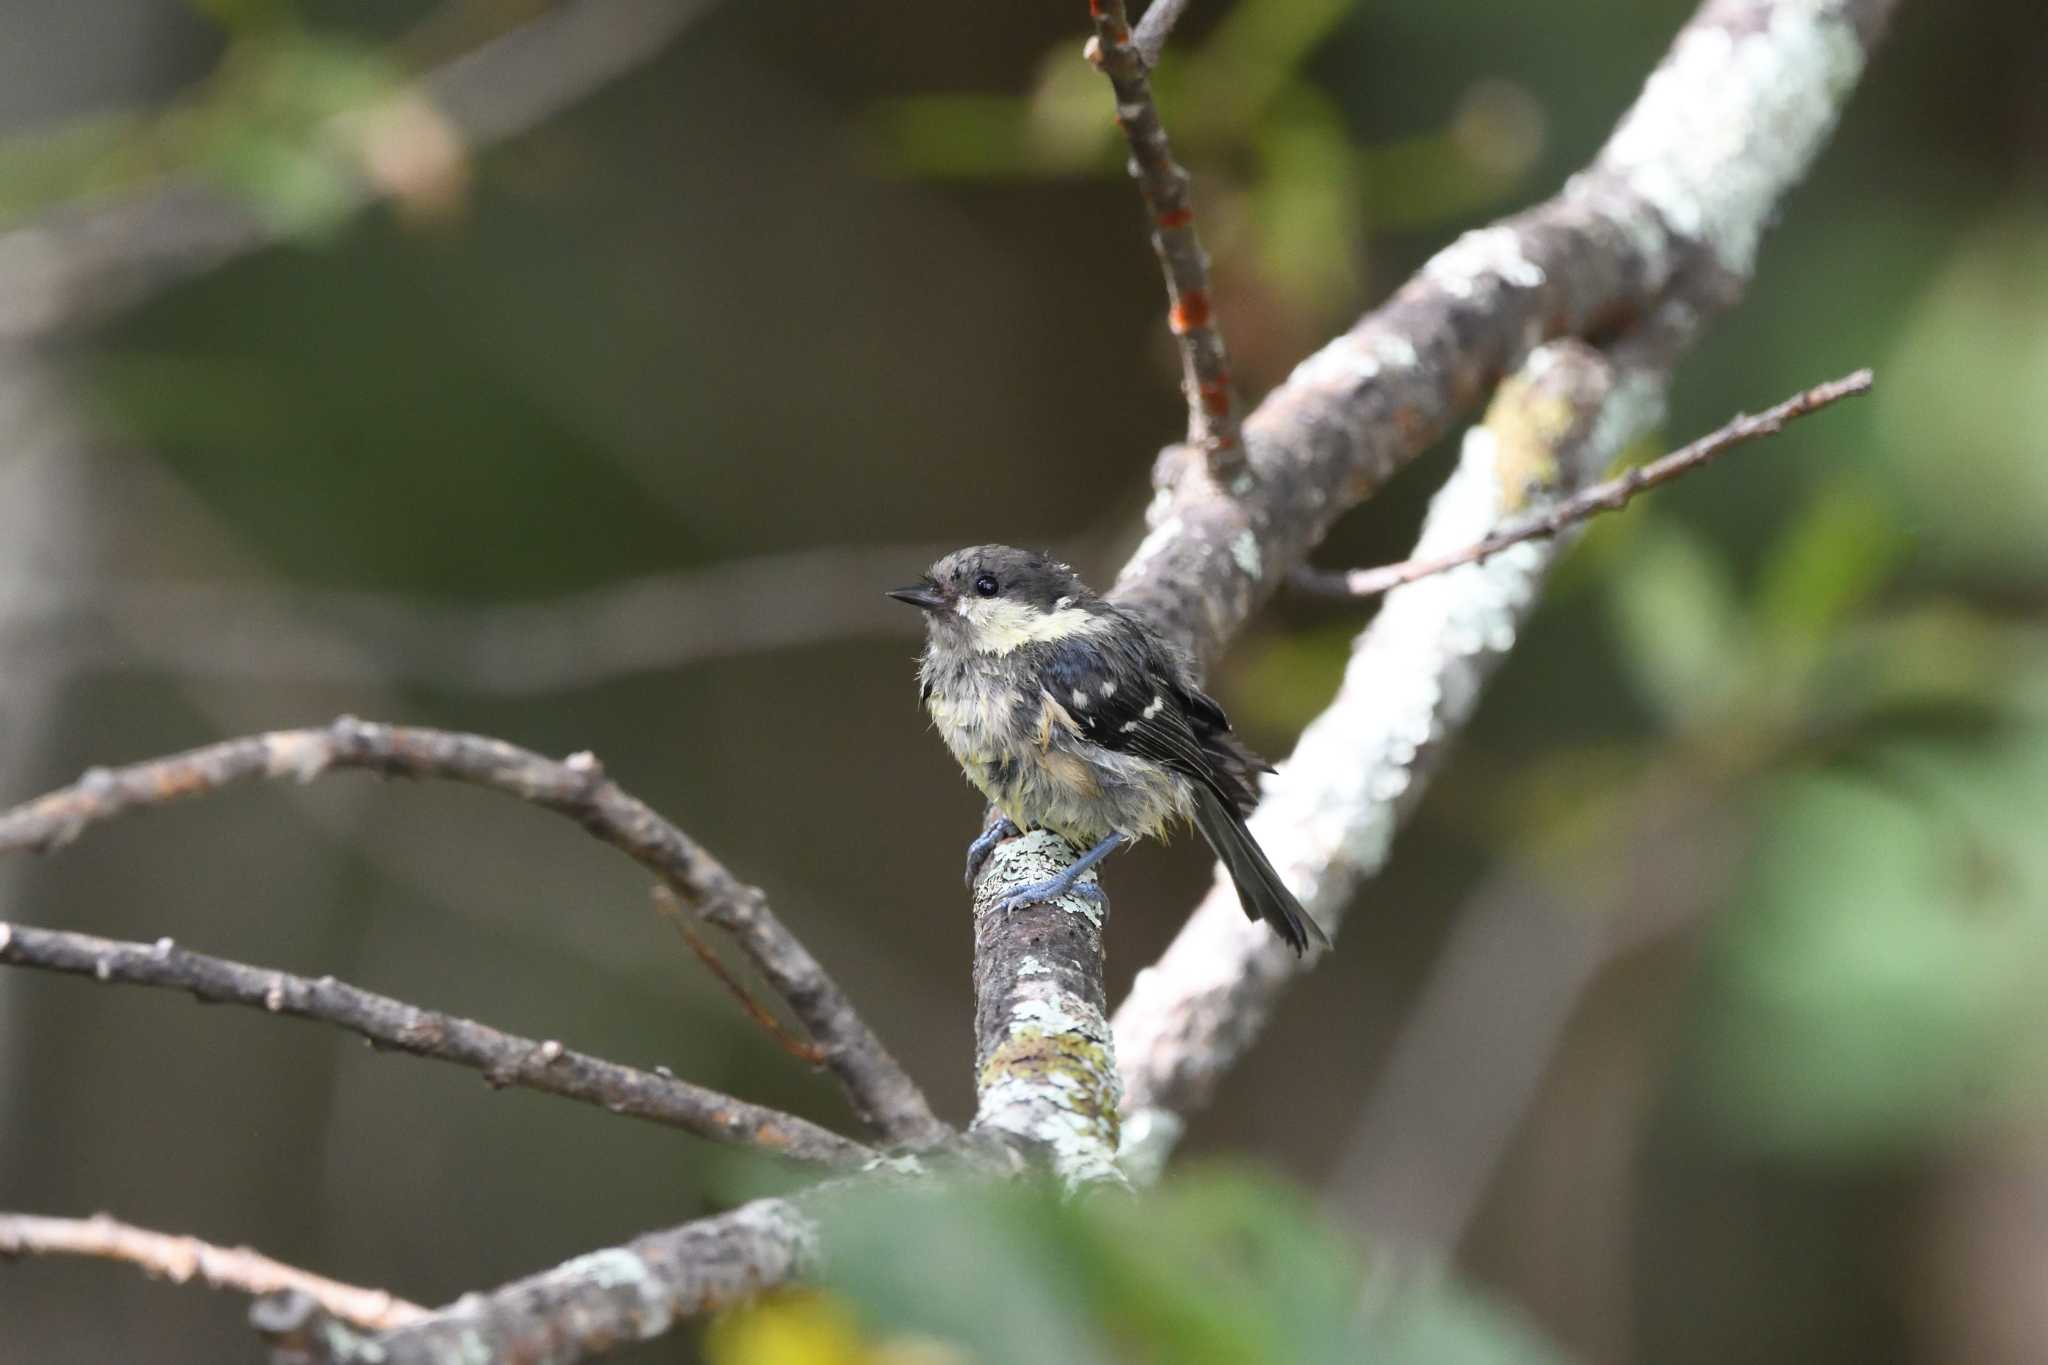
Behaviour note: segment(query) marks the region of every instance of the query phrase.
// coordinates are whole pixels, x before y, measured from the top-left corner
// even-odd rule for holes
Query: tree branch
[[[1188,4],[1188,0],[1151,0],[1134,30],[1133,43],[1145,67],[1149,70],[1157,67],[1165,45],[1174,26],[1178,23]]]
[[[127,1262],[153,1276],[182,1284],[197,1276],[211,1287],[258,1295],[285,1292],[301,1293],[328,1315],[354,1326],[376,1331],[391,1330],[426,1318],[427,1310],[388,1293],[341,1283],[274,1260],[247,1248],[223,1248],[191,1237],[165,1234],[122,1223],[102,1214],[83,1219],[0,1213],[0,1258],[67,1256],[88,1257]]]
[[[1738,444],[1782,432],[1787,423],[1850,396],[1868,393],[1874,380],[1868,368],[1806,390],[1755,416],[1742,415],[1676,451],[1583,490],[1539,514],[1515,522],[1462,549],[1428,559],[1411,559],[1369,569],[1329,572],[1304,567],[1291,578],[1293,586],[1318,595],[1353,598],[1379,596],[1392,588],[1486,559],[1514,545],[1530,540],[1555,536],[1568,527],[1601,513],[1622,509],[1640,492],[1672,481],[1708,464]]]
[[[334,1321],[311,1299],[294,1296],[258,1301],[251,1322],[273,1342],[274,1360],[331,1365],[477,1365],[477,1361],[563,1365],[663,1335],[690,1316],[715,1310],[795,1277],[815,1263],[818,1228],[807,1210],[830,1196],[834,1186],[818,1186],[797,1199],[764,1198],[719,1216],[642,1236],[623,1246],[595,1252],[487,1293],[472,1294],[409,1325],[368,1338]]]
[[[1533,609],[1543,577],[1566,544],[1526,541],[1488,561],[1396,589],[1358,640],[1337,697],[1302,733],[1293,754],[1267,782],[1265,797],[1249,823],[1269,857],[1312,916],[1335,936],[1357,887],[1384,864],[1398,822],[1416,805],[1450,738],[1474,710],[1480,689]],[[1218,882],[1156,965],[1140,975],[1115,1018],[1127,1106],[1128,1160],[1140,1179],[1156,1170],[1177,1140],[1184,1113],[1206,1102],[1217,1081],[1249,1049],[1293,978],[1310,966],[1244,919],[1227,882]],[[1616,455],[1633,433],[1655,422],[1662,388],[1649,376],[1627,375],[1582,342],[1557,342],[1536,351],[1518,379],[1502,387],[1484,423],[1467,433],[1457,470],[1434,498],[1418,549],[1468,543],[1498,521],[1503,507],[1559,500]]]
[[[193,952],[162,938],[152,945],[0,922],[0,964],[48,969],[112,983],[185,990],[202,1002],[236,1004],[328,1023],[354,1032],[378,1046],[478,1070],[494,1086],[515,1086],[602,1106],[610,1112],[653,1121],[702,1136],[796,1160],[841,1167],[860,1165],[876,1156],[872,1150],[800,1118],[683,1081],[568,1050],[555,1040],[539,1041],[504,1032],[464,1018],[424,1009],[325,977],[313,979]]]
[[[1041,1158],[1070,1185],[1123,1179],[1115,1163],[1119,1142],[1120,1089],[1106,1013],[1102,930],[1108,906],[1076,895],[1011,911],[996,909],[998,902],[1019,887],[1049,877],[1078,857],[1080,851],[1049,831],[1035,831],[996,846],[974,890],[977,1114],[973,1128]]]
[[[1777,199],[1799,179],[1831,129],[1893,7],[1893,0],[1708,0],[1686,26],[1597,160],[1550,202],[1453,243],[1377,312],[1303,363],[1253,414],[1246,436],[1259,481],[1230,497],[1169,450],[1161,459],[1153,532],[1127,567],[1115,595],[1160,619],[1207,659],[1344,508],[1380,484],[1504,369],[1522,368],[1495,403],[1513,447],[1531,438],[1607,460],[1655,418],[1669,366],[1709,318],[1738,297]],[[1312,914],[1333,925],[1354,887],[1382,864],[1394,832],[1526,615],[1556,545],[1521,544],[1484,563],[1396,590],[1358,643],[1337,700],[1308,728],[1253,821],[1264,845]],[[1126,1097],[1126,1146],[1140,1171],[1165,1159],[1187,1110],[1248,1047],[1299,965],[1248,927],[1219,886],[1115,1015]],[[1521,483],[1527,470],[1490,468],[1502,434],[1490,423],[1468,434],[1459,470],[1437,499],[1420,551],[1431,556],[1479,539],[1501,522],[1500,478]],[[1528,349],[1545,335],[1594,333],[1637,322],[1604,374],[1605,397],[1543,397],[1547,386],[1580,387],[1550,370],[1561,361],[1590,377],[1602,363],[1581,348]]]
[[[1606,335],[1644,317],[1681,285],[1702,309],[1732,301],[1780,196],[1799,180],[1831,128],[1896,0],[1708,0],[1683,31],[1598,159],[1549,202],[1463,237],[1439,254],[1381,307],[1298,366],[1245,422],[1246,453],[1253,476],[1220,485],[1179,446],[1166,449],[1156,469],[1151,533],[1126,566],[1112,596],[1147,613],[1202,661],[1212,661],[1252,610],[1268,598],[1339,518],[1434,441],[1547,337]]]
[[[1189,411],[1187,444],[1203,453],[1213,478],[1226,483],[1245,468],[1240,408],[1234,394],[1226,352],[1209,287],[1208,260],[1197,234],[1188,173],[1175,161],[1151,91],[1147,70],[1151,62],[1134,43],[1123,0],[1089,0],[1095,35],[1087,47],[1088,58],[1108,77],[1116,98],[1116,119],[1131,148],[1130,172],[1136,180],[1153,225],[1152,242],[1164,275],[1170,302],[1169,321],[1181,353],[1184,391]],[[1163,43],[1166,18],[1157,36]]]
[[[771,911],[762,892],[740,881],[686,834],[606,777],[596,759],[585,752],[560,763],[495,739],[447,731],[382,725],[344,717],[324,729],[281,731],[236,739],[120,769],[94,769],[75,784],[0,814],[0,855],[24,849],[48,850],[68,843],[89,826],[129,810],[211,792],[241,780],[288,777],[307,782],[333,768],[365,769],[391,776],[460,781],[500,791],[575,819],[588,833],[635,858],[704,918],[731,934],[817,1042],[864,1124],[887,1142],[928,1146],[947,1135],[922,1095],[821,966]]]

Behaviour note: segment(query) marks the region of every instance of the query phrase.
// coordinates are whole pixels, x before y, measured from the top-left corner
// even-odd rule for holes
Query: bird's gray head
[[[1069,566],[1041,553],[999,545],[967,547],[937,560],[920,583],[890,591],[889,596],[924,610],[933,643],[999,655],[1035,640],[1055,640],[1089,628],[1096,622],[1095,597]]]

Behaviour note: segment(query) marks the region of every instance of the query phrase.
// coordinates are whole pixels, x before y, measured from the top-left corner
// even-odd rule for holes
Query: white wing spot
[[[1076,688],[1071,691],[1071,699],[1076,707],[1086,707],[1088,703],[1088,698],[1084,690]]]
[[[1103,699],[1107,700],[1113,697],[1117,689],[1117,684],[1113,681],[1105,681],[1100,688],[1100,693]]]
[[[1163,695],[1155,695],[1150,704],[1143,710],[1142,717],[1148,720],[1153,718],[1163,710],[1165,705]]]
[[[1127,721],[1119,727],[1121,733],[1130,733],[1138,728],[1138,721]]]

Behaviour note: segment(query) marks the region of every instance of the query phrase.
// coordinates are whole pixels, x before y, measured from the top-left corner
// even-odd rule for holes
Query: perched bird
[[[1099,886],[1075,884],[1080,875],[1122,844],[1192,821],[1228,870],[1248,918],[1265,920],[1297,953],[1328,940],[1281,881],[1243,822],[1257,800],[1256,773],[1272,769],[1234,738],[1222,709],[1192,683],[1188,662],[1141,617],[1092,593],[1068,566],[1041,554],[997,544],[958,550],[935,563],[921,582],[887,594],[926,612],[927,644],[920,662],[921,697],[949,750],[993,806],[989,823],[967,854],[970,886],[995,844],[1026,829],[1048,829],[1087,851],[1060,875],[1019,889],[1001,903],[1009,910],[1073,893],[1101,897]]]

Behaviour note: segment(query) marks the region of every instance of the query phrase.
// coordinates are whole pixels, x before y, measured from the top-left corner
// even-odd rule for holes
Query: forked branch
[[[156,806],[249,780],[289,777],[306,782],[335,769],[363,769],[391,776],[451,780],[490,788],[571,817],[594,837],[632,856],[705,919],[731,934],[813,1037],[863,1122],[886,1143],[929,1146],[947,1135],[922,1093],[860,1017],[842,990],[771,910],[762,891],[740,881],[683,831],[608,779],[598,761],[586,752],[559,762],[496,739],[449,731],[384,725],[343,717],[326,728],[280,731],[226,741],[128,767],[91,770],[77,783],[0,814],[0,853],[60,848],[91,826],[134,808]]]
[[[1291,579],[1295,587],[1320,595],[1361,598],[1379,595],[1399,586],[1483,560],[1524,541],[1553,537],[1572,525],[1604,512],[1619,510],[1641,492],[1672,481],[1709,464],[1738,444],[1780,433],[1788,423],[1848,397],[1869,392],[1875,376],[1868,368],[1806,390],[1757,415],[1739,415],[1718,429],[1669,454],[1590,487],[1541,512],[1514,523],[1458,551],[1366,569],[1327,572],[1304,567]]]

